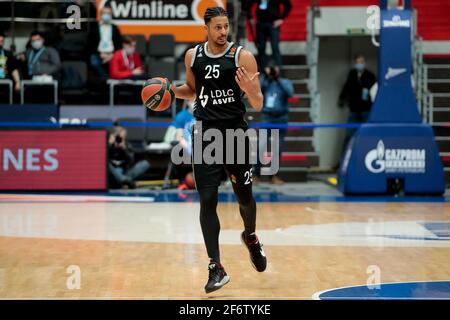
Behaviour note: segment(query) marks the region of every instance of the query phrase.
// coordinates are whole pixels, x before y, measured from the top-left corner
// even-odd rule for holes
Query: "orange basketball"
[[[169,80],[166,78],[155,77],[147,80],[144,84],[141,93],[141,97],[144,105],[148,108],[154,111],[163,111],[169,108],[174,100],[175,99],[175,95],[172,89],[172,86]]]
[[[185,180],[184,182],[189,189],[194,189],[195,187],[195,182],[194,177],[192,172],[190,173],[189,173],[185,176]]]

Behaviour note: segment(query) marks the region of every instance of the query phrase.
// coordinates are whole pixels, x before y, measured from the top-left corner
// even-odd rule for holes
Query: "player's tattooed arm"
[[[189,49],[191,50],[188,50],[185,56],[186,79],[186,84],[173,88],[176,97],[180,99],[193,100],[196,98],[195,85],[195,80],[194,75],[191,68],[191,62],[194,49]]]
[[[236,73],[235,79],[241,89],[246,94],[250,104],[255,110],[260,111],[263,106],[263,95],[261,91],[259,78],[259,74],[257,65],[256,60],[251,52],[244,49],[242,49],[239,55],[239,67]]]

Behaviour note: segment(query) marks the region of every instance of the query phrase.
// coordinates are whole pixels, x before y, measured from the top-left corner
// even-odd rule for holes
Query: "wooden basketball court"
[[[162,201],[161,195],[133,197],[0,195],[0,298],[153,299],[278,299],[316,299],[319,292],[341,287],[364,286],[376,291],[380,283],[445,281],[450,279],[450,205],[445,201],[358,201],[342,198],[308,201],[291,199],[285,202],[274,199],[262,201],[267,195],[257,196],[258,206],[257,228],[268,259],[268,267],[265,273],[257,273],[250,264],[247,250],[240,244],[239,235],[243,228],[237,205],[229,200],[233,196],[225,194],[218,208],[221,224],[221,248],[222,262],[231,279],[230,283],[220,290],[208,295],[202,291],[208,276],[207,265],[208,261],[198,221],[199,204],[190,198],[193,194],[186,193],[184,198],[178,193],[176,201]]]

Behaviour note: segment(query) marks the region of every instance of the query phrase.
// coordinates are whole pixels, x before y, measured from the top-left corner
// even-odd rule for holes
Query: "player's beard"
[[[214,44],[218,47],[225,47],[227,44],[227,36],[223,37],[218,37],[214,42]]]

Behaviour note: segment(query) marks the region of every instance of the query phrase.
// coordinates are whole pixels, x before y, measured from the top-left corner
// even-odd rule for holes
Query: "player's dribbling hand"
[[[259,82],[258,78],[259,72],[257,72],[252,76],[248,73],[244,67],[240,67],[239,69],[238,67],[236,74],[235,79],[242,91],[247,92],[254,90]]]

